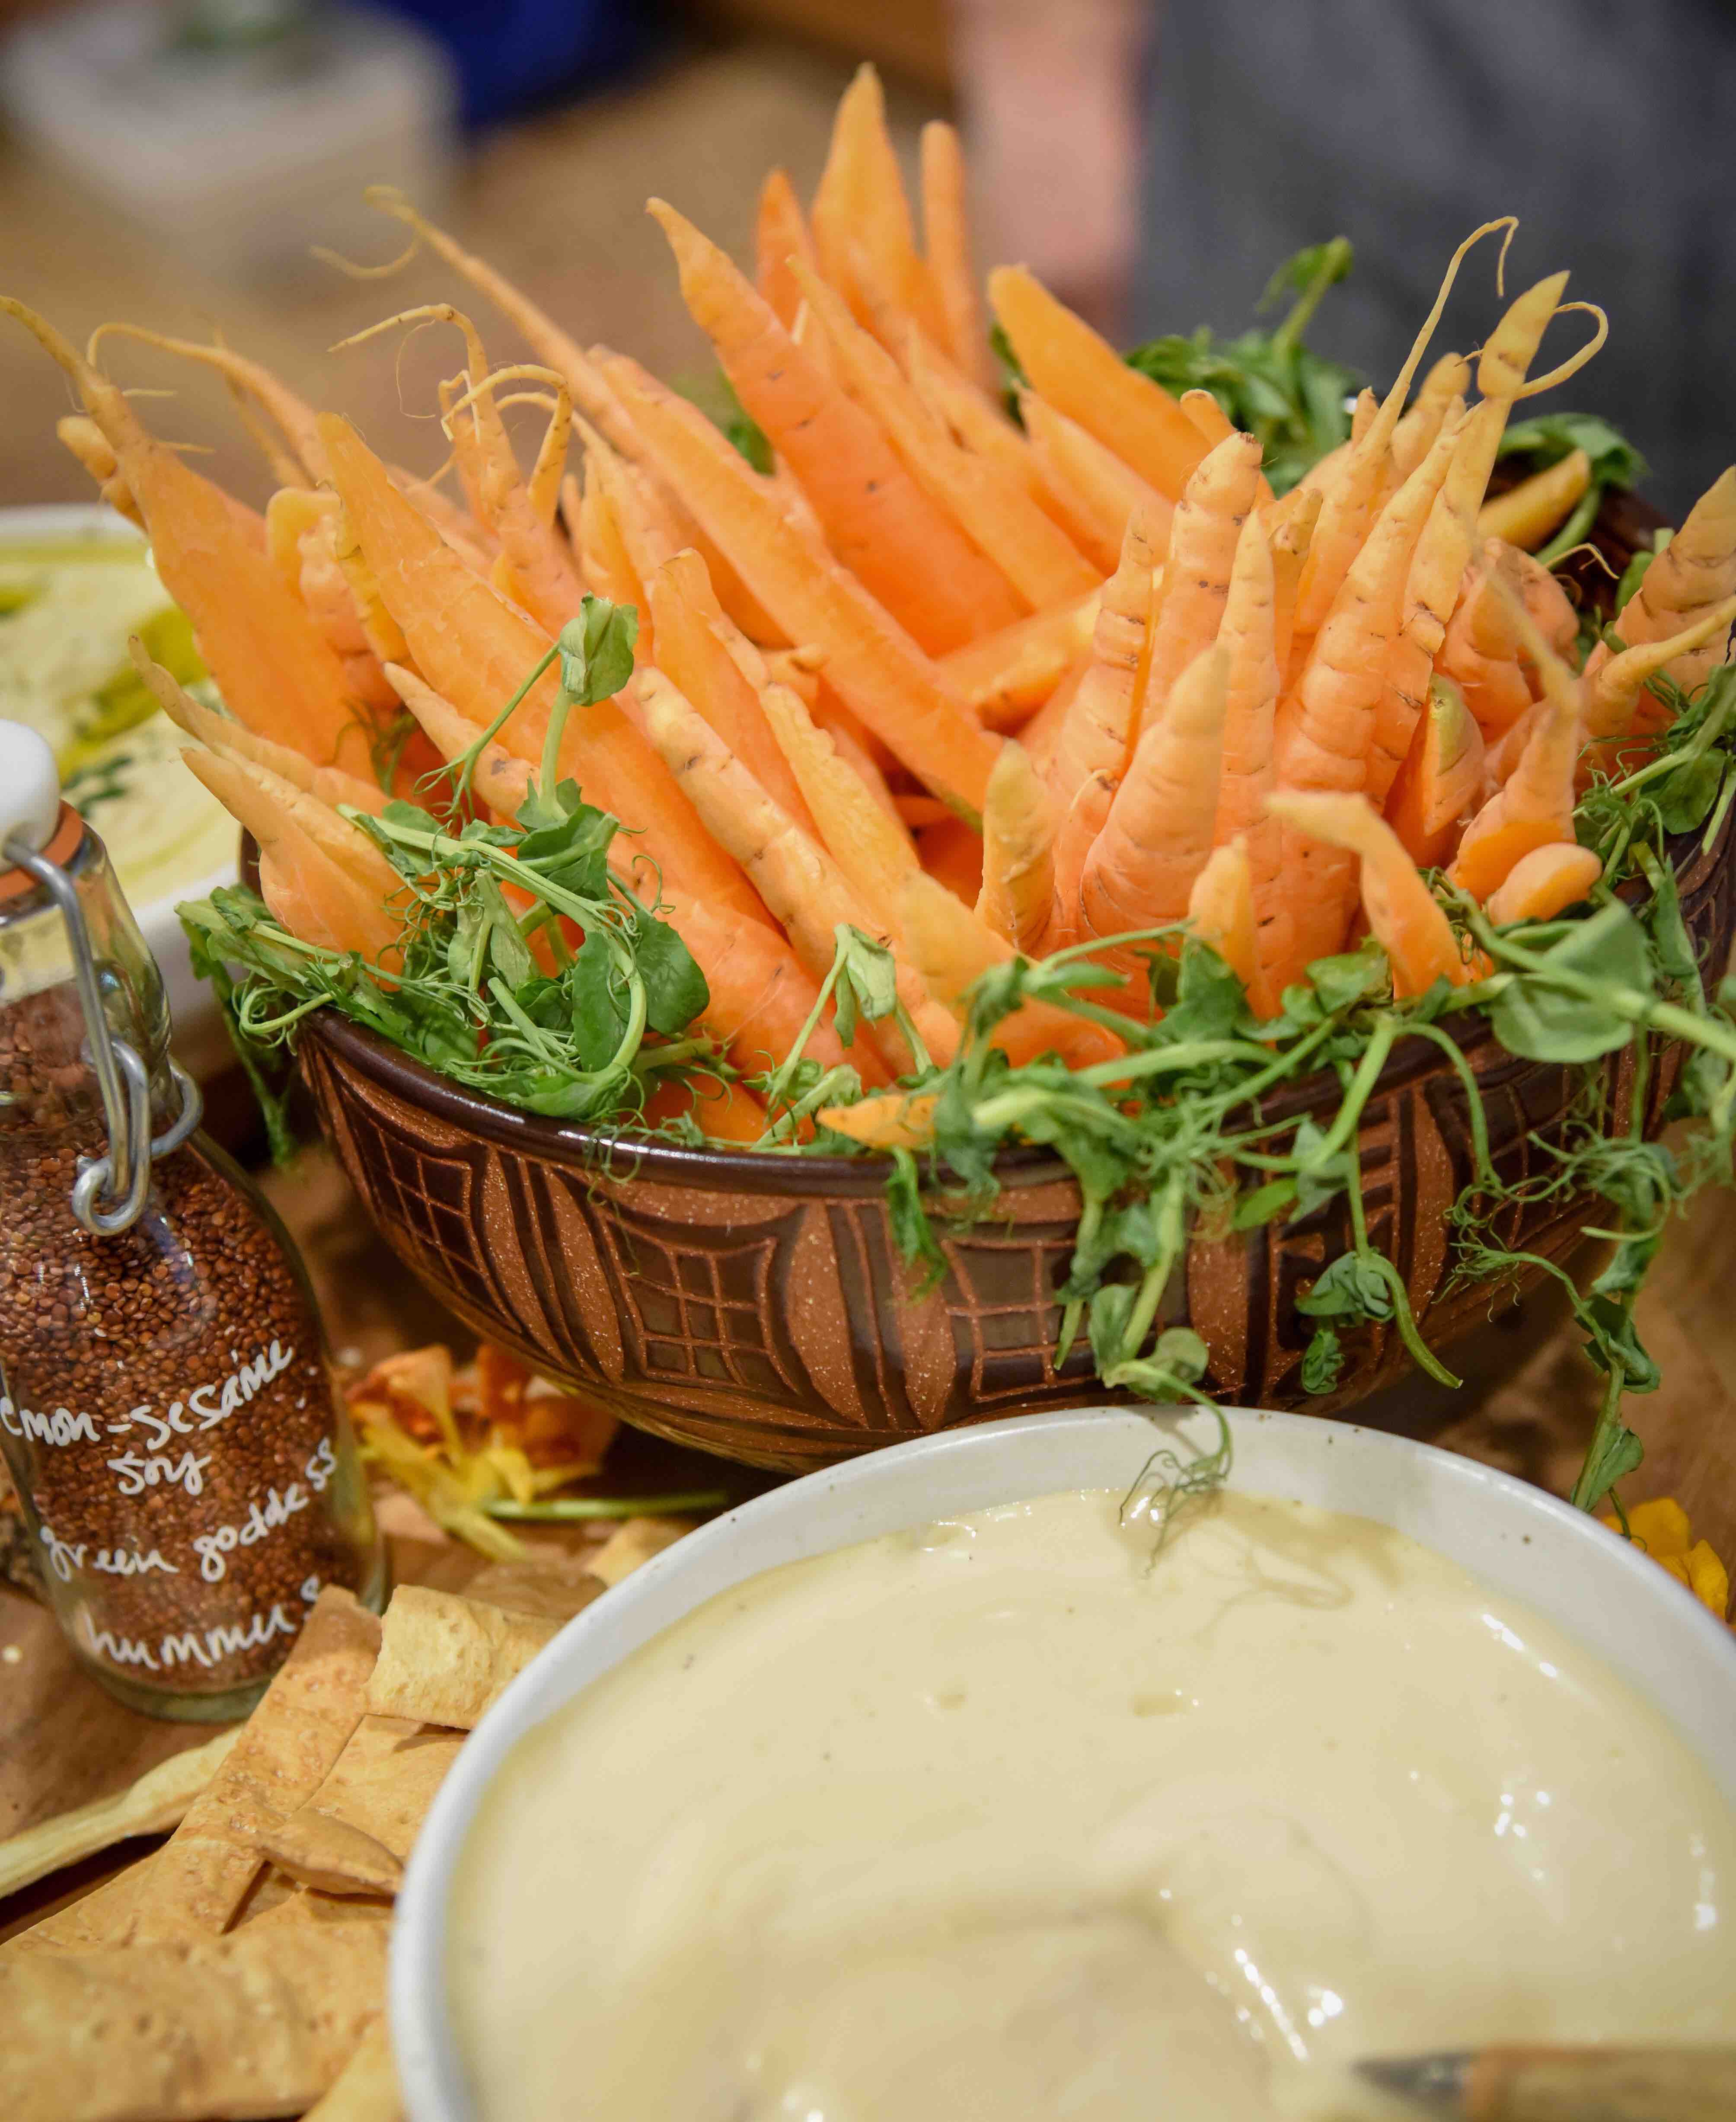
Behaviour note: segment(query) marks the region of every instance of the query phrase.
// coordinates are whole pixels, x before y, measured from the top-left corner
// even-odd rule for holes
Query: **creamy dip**
[[[763,1574],[671,1627],[525,1739],[497,1778],[466,1844],[454,1901],[450,1988],[456,2031],[484,2122],[950,2122],[1065,2116],[1073,2122],[1216,2122],[1374,2114],[1341,2073],[1354,2058],[1515,2040],[1736,2036],[1736,1822],[1696,1759],[1647,1703],[1558,1630],[1436,1554],[1372,1521],[1271,1498],[1225,1494],[1183,1521],[1151,1568],[1150,1529],[1122,1530],[1114,1497],[1090,1491],[976,1514]]]

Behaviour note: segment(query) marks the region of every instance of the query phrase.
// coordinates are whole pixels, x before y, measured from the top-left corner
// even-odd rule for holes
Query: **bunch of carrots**
[[[843,926],[890,950],[902,1009],[856,1025],[849,1058],[869,1095],[822,1118],[870,1144],[908,1144],[916,1124],[894,1085],[958,1051],[973,983],[1013,955],[1083,946],[1130,977],[1122,1007],[1137,1015],[1141,940],[1188,923],[1244,980],[1257,1016],[1276,1014],[1285,989],[1366,931],[1386,950],[1398,996],[1480,972],[1429,874],[1439,871],[1499,923],[1547,918],[1582,900],[1598,862],[1575,842],[1574,809],[1587,781],[1618,769],[1668,713],[1653,680],[1692,691],[1724,656],[1736,619],[1736,469],[1696,505],[1598,646],[1575,668],[1580,619],[1556,579],[1517,544],[1538,544],[1572,503],[1571,479],[1490,500],[1488,484],[1512,408],[1577,371],[1602,343],[1602,313],[1563,298],[1566,274],[1541,280],[1504,311],[1474,362],[1447,353],[1416,382],[1459,253],[1440,297],[1384,400],[1365,391],[1345,445],[1275,498],[1258,444],[1205,391],[1176,399],[1017,266],[989,275],[987,302],[1017,358],[1016,418],[1009,410],[970,261],[964,170],[954,133],[940,124],[922,142],[920,241],[869,68],[843,97],[819,189],[806,212],[775,170],[760,200],[756,271],[751,279],[681,213],[652,199],[684,295],[772,456],[762,473],[695,407],[623,354],[581,344],[480,260],[390,192],[376,199],[528,343],[531,359],[495,366],[464,312],[443,304],[387,320],[456,334],[463,365],[441,390],[446,473],[419,478],[376,455],[344,419],[315,414],[264,368],[226,348],[132,333],[218,370],[267,451],[278,489],[262,516],[231,498],[148,432],[100,366],[16,301],[5,304],[63,365],[84,407],[61,424],[105,497],[147,530],[227,713],[203,708],[156,671],[152,682],[195,744],[193,768],[254,835],[273,915],[305,941],[358,954],[389,976],[399,878],[347,811],[376,813],[442,762],[468,761],[469,801],[510,820],[524,803],[548,740],[560,632],[589,595],[639,616],[632,679],[558,726],[558,771],[630,828],[617,852],[623,868],[654,864],[668,917],[706,976],[703,1029],[737,1072],[701,1118],[730,1139],[758,1140],[768,1124],[749,1079],[806,1053],[824,1068],[847,1059],[824,998]],[[1120,1049],[1101,1012],[1086,1018],[1029,1000],[992,1034],[1015,1061],[1055,1052],[1076,1066]],[[1589,311],[1590,342],[1548,374],[1530,374],[1546,329],[1564,310]],[[505,412],[533,399],[548,416],[528,471],[514,454]]]

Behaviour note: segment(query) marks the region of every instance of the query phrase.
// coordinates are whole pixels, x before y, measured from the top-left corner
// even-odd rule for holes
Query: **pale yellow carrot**
[[[1523,921],[1552,921],[1571,905],[1586,899],[1602,873],[1602,862],[1594,851],[1570,842],[1557,842],[1535,848],[1515,863],[1504,882],[1489,897],[1486,909],[1491,922],[1498,927]]]
[[[919,866],[914,848],[900,822],[887,814],[858,765],[845,757],[833,734],[818,727],[799,697],[787,687],[772,683],[762,695],[763,712],[788,777],[795,780],[810,831],[821,840],[863,902],[873,909],[884,926],[896,933],[896,909],[903,876]]]
[[[1427,456],[1387,504],[1353,563],[1292,694],[1280,707],[1276,749],[1278,781],[1281,788],[1353,793],[1365,791],[1383,803],[1402,755],[1387,761],[1381,754],[1379,717],[1407,574],[1420,532],[1441,488],[1455,446],[1452,432],[1445,428]],[[1293,926],[1286,977],[1293,980],[1309,961],[1339,949],[1356,898],[1354,865],[1347,849],[1286,825],[1282,835],[1282,867],[1291,890]]]
[[[1462,354],[1449,353],[1440,358],[1432,366],[1412,407],[1401,417],[1394,428],[1391,446],[1395,470],[1401,479],[1408,476],[1431,446],[1453,399],[1468,395],[1472,381],[1471,365]]]
[[[1171,522],[1161,605],[1155,619],[1144,706],[1136,699],[1132,742],[1138,743],[1142,713],[1160,714],[1178,675],[1217,638],[1240,533],[1259,498],[1261,450],[1257,439],[1235,431],[1208,451],[1190,478]]]
[[[978,918],[1019,950],[1032,956],[1040,956],[1053,923],[1055,894],[1055,817],[1048,792],[1023,746],[1008,739],[990,779],[984,812],[982,881],[976,907]]]
[[[1681,632],[1736,592],[1736,467],[1730,468],[1696,503],[1680,530],[1649,566],[1638,590],[1615,621],[1617,631],[1630,647]],[[1667,673],[1684,691],[1693,692],[1724,658],[1723,641],[1708,636],[1699,647],[1679,657]]]
[[[1270,1015],[1267,1006],[1254,998],[1257,979],[1255,905],[1247,842],[1239,836],[1215,848],[1195,881],[1189,896],[1188,918],[1194,935],[1218,952],[1248,989],[1256,1015]]]
[[[934,877],[917,870],[904,879],[900,910],[901,931],[912,962],[939,1003],[961,1021],[967,1012],[972,985],[994,966],[1009,961],[1014,947],[986,925]],[[1076,1068],[1115,1059],[1124,1050],[1124,1043],[1104,1028],[1046,1002],[1029,999],[993,1026],[988,1043],[1005,1051],[1016,1066],[1052,1052]]]
[[[823,1108],[817,1116],[819,1124],[870,1147],[889,1150],[901,1148],[921,1150],[929,1147],[934,1139],[934,1115],[940,1099],[936,1092],[889,1092],[850,1105]]]
[[[1138,680],[1148,651],[1152,588],[1161,532],[1155,512],[1141,509],[1129,520],[1117,570],[1104,587],[1085,672],[1056,740],[1048,783],[1056,810],[1065,816],[1089,777],[1100,770],[1118,781],[1125,769],[1134,740]],[[1076,872],[1062,881],[1065,890],[1078,881]]]
[[[1668,672],[1707,644],[1721,648],[1736,620],[1736,596],[1732,596],[1698,616],[1676,634],[1640,643],[1588,666],[1583,687],[1585,731],[1593,741],[1620,738],[1631,733],[1648,683],[1660,672]]]
[[[1584,733],[1580,688],[1573,674],[1542,640],[1520,607],[1515,614],[1522,638],[1539,668],[1545,699],[1518,763],[1500,787],[1478,810],[1459,841],[1449,874],[1452,883],[1483,901],[1507,878],[1520,858],[1537,847],[1573,839],[1576,772]]]
[[[1295,605],[1300,582],[1323,499],[1318,490],[1299,487],[1292,490],[1291,504],[1271,530],[1271,547],[1274,573],[1274,648],[1281,681],[1292,667]]]
[[[1589,488],[1592,474],[1591,460],[1584,449],[1577,449],[1483,504],[1477,515],[1478,535],[1501,538],[1528,551],[1533,551],[1556,530]]]

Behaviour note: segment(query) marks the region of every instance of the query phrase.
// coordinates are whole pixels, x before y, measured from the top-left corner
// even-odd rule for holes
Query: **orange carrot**
[[[1052,507],[1074,541],[1105,572],[1114,568],[1127,521],[1142,507],[1165,523],[1171,504],[1167,497],[1140,476],[1082,426],[1026,388],[1018,396],[1034,460],[1046,488]]]
[[[1380,755],[1379,715],[1410,564],[1420,532],[1440,491],[1455,445],[1445,429],[1427,456],[1385,507],[1354,561],[1292,694],[1279,710],[1276,752],[1279,784],[1285,788],[1351,792],[1368,789],[1376,802],[1384,802],[1402,755],[1388,763]],[[1287,978],[1294,979],[1312,960],[1339,949],[1355,900],[1354,862],[1342,846],[1285,828],[1281,862],[1291,893],[1293,928]]]
[[[787,330],[792,329],[802,296],[788,269],[792,257],[812,264],[815,255],[806,221],[786,171],[780,166],[769,171],[763,183],[759,196],[756,229],[756,287]]]
[[[1160,493],[1177,499],[1206,449],[1204,439],[1177,403],[1160,386],[1127,365],[1110,345],[1051,294],[1023,266],[1003,266],[990,274],[988,287],[991,304],[1035,391],[1058,412],[1073,419]]]
[[[1339,478],[1325,488],[1296,591],[1286,683],[1294,686],[1335,601],[1382,505],[1381,498],[1392,461],[1389,453],[1354,446]]]
[[[291,745],[318,764],[339,764],[363,775],[368,768],[367,731],[346,684],[342,665],[265,554],[262,525],[257,545],[240,530],[230,498],[147,432],[124,395],[33,311],[9,297],[0,297],[0,307],[26,325],[76,384],[86,409],[115,456],[119,472],[143,517],[165,588],[191,621],[201,656],[231,712],[258,733]]]
[[[1486,540],[1469,570],[1436,661],[1437,670],[1456,682],[1487,739],[1496,739],[1531,708],[1533,698],[1519,659],[1518,632],[1511,615],[1520,601],[1516,549],[1500,539]]]
[[[301,480],[322,481],[326,473],[313,409],[264,365],[223,344],[203,344],[122,322],[112,322],[98,328],[87,344],[86,358],[95,365],[100,341],[107,336],[124,336],[192,360],[219,372],[238,390],[257,403],[268,414],[299,465]]]
[[[942,882],[963,904],[973,904],[981,890],[982,871],[982,844],[980,832],[954,816],[918,830],[914,837],[922,868]]]
[[[1238,432],[1211,391],[1196,387],[1182,393],[1178,403],[1210,448]]]
[[[1177,677],[1217,637],[1241,529],[1257,504],[1261,482],[1259,442],[1251,436],[1234,432],[1204,456],[1189,480],[1171,522],[1162,602],[1154,622],[1145,704],[1136,700],[1132,741],[1137,744],[1142,713],[1160,714]]]
[[[574,416],[565,381],[551,371],[517,367],[484,375],[449,409],[449,420],[469,409],[482,449],[483,519],[498,540],[510,595],[553,633],[581,611],[586,586],[571,547],[555,523],[554,501],[561,484],[567,442]],[[521,474],[492,395],[500,382],[529,374],[556,382],[559,394],[548,432],[558,446],[540,452],[537,469],[529,481]],[[472,358],[482,358],[478,343]]]
[[[844,299],[799,263],[793,269],[821,332],[831,348],[831,367],[848,394],[881,428],[912,477],[1031,607],[1038,608],[1090,591],[1098,575],[1050,518],[1030,498],[1023,484],[955,444],[945,427],[928,412],[884,348],[855,321]]]
[[[1281,975],[1290,960],[1290,911],[1289,895],[1281,869],[1281,836],[1277,821],[1267,813],[1266,801],[1276,783],[1274,745],[1278,689],[1273,560],[1259,516],[1250,513],[1238,539],[1217,641],[1229,656],[1221,772],[1212,834],[1213,844],[1220,851],[1233,842],[1242,848],[1251,909],[1253,974],[1244,976],[1258,1015],[1271,1017],[1279,1007]]]
[[[710,339],[743,404],[790,466],[816,510],[834,554],[929,652],[943,653],[1017,617],[1020,606],[1009,583],[916,484],[871,417],[819,371],[724,254],[665,203],[654,199],[648,206],[670,241],[688,310]]]
[[[1420,722],[1412,746],[1390,792],[1385,814],[1406,852],[1420,868],[1440,867],[1454,851],[1462,825],[1482,801],[1485,760],[1483,735],[1458,687],[1444,675],[1432,681],[1429,707]]]
[[[1639,587],[1616,620],[1617,631],[1629,647],[1651,643],[1692,626],[1736,591],[1736,467],[1732,467],[1697,501],[1678,532],[1649,566]],[[1693,692],[1725,657],[1723,638],[1712,635],[1670,665],[1668,674],[1686,691]]]
[[[926,267],[917,250],[912,222],[885,120],[883,91],[874,67],[860,67],[838,106],[828,157],[810,210],[814,241],[821,269],[832,284],[853,300],[856,275],[851,252],[858,245],[898,303],[938,341],[945,331],[945,320]]]
[[[875,334],[899,361],[917,393],[965,448],[998,464],[1006,473],[1021,480],[1031,498],[1056,521],[1061,518],[1036,462],[1028,439],[1007,416],[999,395],[976,382],[923,335],[912,321],[888,324],[875,315]]]
[[[982,880],[976,904],[977,918],[1018,950],[1033,956],[1040,955],[1053,924],[1055,821],[1048,792],[1021,745],[1008,739],[990,778],[984,812]]]
[[[1477,811],[1460,840],[1449,873],[1450,881],[1480,900],[1486,900],[1525,855],[1542,844],[1573,840],[1575,777],[1583,731],[1579,689],[1573,675],[1542,642],[1521,610],[1519,621],[1544,680],[1545,699],[1524,750],[1505,782]]]
[[[983,974],[1014,956],[1013,946],[987,927],[935,877],[917,870],[904,880],[899,923],[912,961],[927,987],[944,1008],[963,1021],[968,1009],[970,988]],[[1116,1058],[1124,1050],[1123,1043],[1104,1028],[1052,1004],[1031,999],[999,1022],[990,1035],[990,1044],[1005,1051],[1016,1066],[1052,1051],[1077,1068]]]
[[[931,1147],[934,1138],[934,1116],[939,1101],[937,1093],[893,1091],[850,1105],[824,1108],[817,1116],[819,1124],[870,1147],[889,1150],[901,1148],[920,1150]]]
[[[889,924],[861,899],[833,858],[782,810],[661,673],[653,669],[642,674],[641,695],[650,736],[711,830],[740,862],[787,932],[791,946],[812,979],[823,980],[833,963],[837,925],[846,923],[889,942]],[[950,1061],[958,1043],[943,1012],[936,1010],[914,971],[898,966],[898,995],[935,1059]],[[917,1059],[890,1019],[871,1028],[874,1042],[883,1053],[895,1056],[901,1072],[917,1065]]]
[[[595,592],[618,605],[633,606],[641,617],[634,653],[636,668],[655,660],[654,628],[645,587],[634,567],[595,457],[588,457],[579,516],[579,529],[584,577]]]
[[[1547,843],[1520,858],[1505,880],[1490,896],[1485,910],[1497,927],[1520,921],[1550,921],[1587,896],[1602,873],[1601,861],[1594,851],[1571,843]]]
[[[941,660],[938,667],[945,688],[992,730],[1015,725],[1043,704],[1081,656],[1090,652],[1101,594],[1095,590],[1029,616]]]
[[[750,1074],[776,1068],[794,1047],[818,998],[818,985],[804,970],[782,935],[760,923],[740,923],[696,902],[682,909],[679,929],[707,980],[711,998],[702,1019],[703,1029],[726,1047],[736,1067]],[[804,1052],[826,1069],[846,1063],[854,1065],[866,1086],[879,1087],[890,1081],[889,1073],[864,1039],[845,1050],[828,1012],[808,1038]]]
[[[950,124],[932,120],[922,129],[920,152],[923,227],[927,261],[951,358],[965,374],[987,388],[995,386],[994,366],[985,332],[971,255],[965,166],[958,132]]]
[[[1296,599],[1323,502],[1320,493],[1298,486],[1286,499],[1290,503],[1281,520],[1268,521],[1274,574],[1274,648],[1281,681],[1294,666],[1293,649]]]
[[[943,683],[935,668],[850,574],[823,561],[792,528],[729,443],[701,414],[621,357],[610,358],[604,373],[633,418],[646,451],[792,639],[825,648],[827,679],[857,715],[932,792],[973,818],[978,817],[996,746]]]
[[[388,468],[393,484],[435,525],[442,537],[478,575],[487,575],[497,548],[497,541],[464,510],[450,500],[432,482],[414,476],[394,465]]]
[[[1188,900],[1188,918],[1195,935],[1218,952],[1253,998],[1258,979],[1256,952],[1254,896],[1246,839],[1239,836],[1216,848],[1196,879]],[[1256,1014],[1264,1017],[1272,1013],[1268,1005],[1253,1001]]]
[[[1401,998],[1424,994],[1439,978],[1462,985],[1477,976],[1477,969],[1464,959],[1447,917],[1390,828],[1360,795],[1281,791],[1270,799],[1270,807],[1292,832],[1319,839],[1355,858],[1360,865],[1360,888],[1370,930],[1390,961],[1394,996]]]
[[[1192,889],[1211,852],[1221,760],[1230,659],[1228,650],[1216,647],[1204,650],[1174,682],[1162,718],[1149,721],[1098,839],[1086,860],[1080,886],[1080,904],[1087,933],[1102,937],[1183,918]]]
[[[847,758],[833,735],[817,727],[800,699],[788,688],[773,684],[764,689],[763,712],[778,754],[784,781],[796,784],[796,804],[782,806],[812,835],[819,839],[859,897],[888,928],[895,928],[895,912],[902,878],[918,867],[915,850],[900,823],[881,806],[861,770]],[[756,775],[769,794],[773,792],[766,778]]]
[[[686,1080],[663,1079],[645,1103],[641,1117],[645,1128],[656,1129],[676,1119],[690,1119],[709,1140],[745,1146],[756,1144],[765,1133],[768,1120],[765,1108],[740,1081],[720,1077]]]
[[[342,419],[325,414],[320,424],[335,483],[382,595],[405,635],[418,671],[427,683],[482,730],[515,694],[553,646],[546,634],[475,578],[392,484],[384,466]],[[604,700],[573,714],[566,728],[558,763],[589,797],[640,833],[636,848],[660,868],[665,895],[679,908],[697,899],[763,923],[765,910],[736,866],[711,840],[660,761],[615,702]],[[504,748],[533,763],[539,760],[555,688],[552,671],[536,683],[500,732]]]

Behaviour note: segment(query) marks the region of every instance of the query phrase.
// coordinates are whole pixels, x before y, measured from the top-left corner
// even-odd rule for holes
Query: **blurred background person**
[[[1653,466],[1648,491],[1666,509],[1683,510],[1730,456],[1728,377],[1736,329],[1736,231],[1729,206],[1736,168],[1727,108],[1736,80],[1736,7],[1715,0],[1309,0],[1215,7],[1184,0],[952,0],[959,95],[983,189],[986,255],[1023,259],[1123,344],[1205,324],[1225,334],[1244,328],[1272,268],[1300,247],[1342,233],[1352,241],[1356,264],[1314,334],[1319,348],[1381,382],[1396,372],[1460,238],[1496,214],[1519,214],[1509,289],[1570,267],[1570,293],[1617,311],[1608,345],[1569,393],[1574,409],[1602,413],[1631,437]],[[1469,349],[1491,316],[1486,279],[1471,271],[1435,344]],[[1584,319],[1557,325],[1542,358],[1558,358]]]

